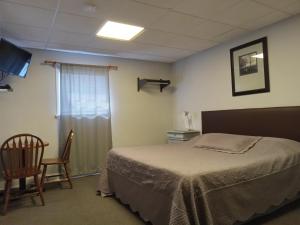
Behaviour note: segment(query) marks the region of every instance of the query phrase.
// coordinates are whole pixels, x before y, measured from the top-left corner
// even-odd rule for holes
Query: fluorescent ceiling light
[[[251,56],[254,58],[258,58],[263,59],[264,58],[263,53],[261,53],[259,54]]]
[[[142,27],[125,24],[111,21],[107,21],[100,29],[97,34],[97,36],[107,38],[122,40],[124,40],[128,41],[135,37],[141,32],[145,29]]]

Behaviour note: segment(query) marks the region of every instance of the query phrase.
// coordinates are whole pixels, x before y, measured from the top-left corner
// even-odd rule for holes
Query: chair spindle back
[[[1,162],[2,162],[4,173],[6,177],[11,179],[18,178],[22,178],[30,176],[34,174],[39,173],[44,152],[44,144],[42,140],[38,137],[30,134],[20,134],[12,137],[6,140],[2,145],[0,151]]]
[[[71,129],[68,135],[67,140],[68,141],[66,141],[62,155],[62,157],[61,155],[63,161],[68,162],[70,157],[70,151],[72,143],[72,142],[74,135],[74,131],[72,130]]]

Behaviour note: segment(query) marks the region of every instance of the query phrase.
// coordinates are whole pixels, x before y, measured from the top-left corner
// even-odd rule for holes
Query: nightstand
[[[181,143],[185,141],[188,141],[194,137],[200,135],[200,131],[194,130],[175,130],[171,131],[168,131],[167,134],[168,139],[168,143]]]

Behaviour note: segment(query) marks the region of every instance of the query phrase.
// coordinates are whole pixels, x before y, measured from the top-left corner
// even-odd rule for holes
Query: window
[[[57,114],[62,116],[69,115],[79,117],[94,117],[96,116],[109,117],[110,113],[109,98],[108,70],[103,68],[95,67],[82,66],[66,64],[62,64],[56,68],[57,76]]]

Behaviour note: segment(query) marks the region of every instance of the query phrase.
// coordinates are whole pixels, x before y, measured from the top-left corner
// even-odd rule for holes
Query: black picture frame
[[[268,49],[267,36],[262,38],[258,39],[242,45],[230,49],[231,70],[232,92],[232,96],[237,96],[255,94],[261,93],[270,92],[269,67],[268,53]],[[237,76],[250,78],[251,80],[251,74],[253,77],[262,76],[264,79],[261,77],[261,81],[264,82],[264,87],[260,87],[243,90],[237,90],[238,82]],[[257,58],[253,59],[253,54],[259,54],[252,49],[257,46],[262,49],[262,58]],[[259,68],[258,63],[260,63],[260,67]],[[243,52],[240,54],[239,56],[239,52]],[[261,86],[261,84],[257,86]]]

